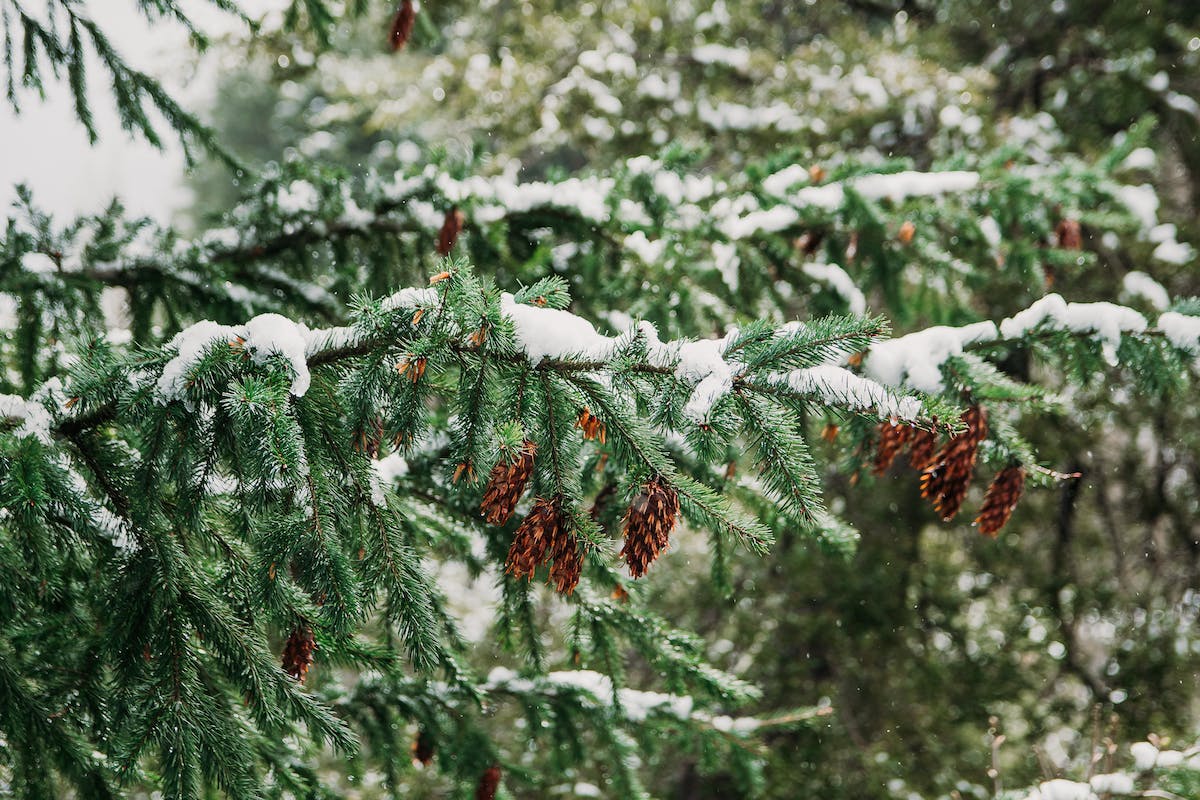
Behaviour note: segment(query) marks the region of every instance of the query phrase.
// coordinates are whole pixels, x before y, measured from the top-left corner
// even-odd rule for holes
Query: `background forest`
[[[212,562],[198,568],[219,591],[262,610],[263,640],[308,695],[362,739],[356,756],[338,755],[336,733],[275,735],[243,719],[251,774],[271,773],[261,793],[363,797],[1035,797],[1200,796],[1200,408],[1196,402],[1200,304],[1200,8],[1173,2],[882,0],[836,3],[704,0],[297,2],[252,17],[254,30],[210,43],[222,67],[214,105],[181,122],[159,104],[149,119],[191,132],[193,207],[169,230],[125,217],[118,205],[66,227],[37,213],[37,193],[13,213],[0,256],[18,322],[3,345],[6,391],[23,396],[60,373],[103,394],[124,345],[189,414],[240,370],[198,350],[171,384],[166,373],[188,344],[174,335],[203,318],[228,326],[274,311],[314,329],[344,325],[414,337],[423,316],[482,314],[476,348],[524,303],[566,309],[614,336],[651,322],[649,342],[598,357],[612,373],[524,416],[526,376],[440,358],[424,338],[386,364],[313,384],[343,399],[317,420],[256,422],[229,409],[232,490],[215,471],[193,498],[183,477],[151,482],[145,429],[124,444],[74,441],[91,482],[130,449],[144,453],[100,504],[142,526],[115,495],[168,497],[143,524],[195,525]],[[293,525],[266,483],[250,492],[248,441],[309,442],[340,413],[381,484],[426,587],[406,573],[389,589],[362,578],[363,612],[340,629],[325,605],[344,575],[294,556],[291,594],[253,589],[256,565],[287,572],[245,507],[270,509],[278,531]],[[643,423],[661,438],[663,459],[759,521],[774,543],[721,534],[724,517],[688,510],[642,578],[590,554],[571,600],[514,569],[514,530],[552,480],[577,503],[580,543],[624,534],[672,471],[639,457]],[[726,383],[705,393],[713,363],[683,387],[649,383],[665,368],[656,345],[684,337],[746,348],[745,370],[844,367],[889,389],[868,402],[842,373],[786,387],[820,402],[745,400]],[[168,748],[152,757],[116,734],[112,758],[127,756],[116,792],[239,795],[252,784],[206,766],[171,790]],[[31,729],[0,713],[1,793],[24,791]],[[843,341],[818,357],[781,356],[760,339],[796,319]],[[975,436],[958,497],[926,489],[930,452]],[[536,488],[501,530],[479,517],[525,457]],[[38,676],[44,691],[86,697],[137,684],[116,645],[102,686]],[[2,592],[6,665],[47,630],[24,623],[17,589]],[[41,281],[27,259],[55,252],[82,260],[84,280]],[[545,353],[590,352],[591,335],[556,317]],[[137,710],[88,710],[78,736],[95,744]],[[526,442],[558,432],[581,440],[565,449],[579,476],[543,473],[554,446]],[[328,512],[347,530],[362,524],[347,488]],[[159,414],[152,400],[117,394],[115,415]],[[288,385],[262,381],[243,402],[288,401]],[[6,505],[27,496],[11,488],[21,437],[4,452]],[[67,352],[105,326],[116,331],[77,365]],[[204,459],[182,444],[153,457],[198,470]],[[330,338],[324,360],[363,356],[365,345]],[[246,575],[220,566],[223,548],[247,558]],[[6,516],[6,549],[20,550],[22,524]],[[549,580],[572,584],[555,554]],[[392,606],[434,605],[426,620]],[[417,395],[428,360],[432,396]],[[494,286],[517,297],[477,301]],[[474,691],[517,701],[464,701]]]

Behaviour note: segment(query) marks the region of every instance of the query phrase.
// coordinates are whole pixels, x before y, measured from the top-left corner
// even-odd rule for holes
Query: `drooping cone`
[[[598,418],[591,413],[590,409],[585,407],[579,414],[575,427],[581,429],[585,440],[597,440],[602,443],[606,443],[606,427]]]
[[[1058,247],[1062,249],[1071,250],[1078,250],[1082,249],[1082,232],[1080,223],[1072,219],[1063,219],[1057,225],[1055,231]]]
[[[414,0],[402,0],[393,19],[389,34],[389,42],[392,52],[397,52],[405,46],[410,38],[414,27],[416,15],[416,8]]]
[[[422,727],[413,742],[412,746],[413,760],[427,767],[432,761],[435,753],[435,742],[432,735],[426,728]]]
[[[988,487],[981,510],[975,521],[980,533],[994,538],[1008,521],[1023,492],[1026,473],[1022,466],[1010,466],[1001,471]]]
[[[354,446],[357,451],[362,452],[372,458],[377,458],[383,437],[383,420],[381,416],[375,415],[358,431],[354,441]]]
[[[916,429],[910,437],[911,443],[909,454],[909,464],[914,469],[923,471],[933,460],[937,447],[937,435],[931,431],[920,429]]]
[[[462,211],[456,207],[452,207],[446,214],[443,225],[439,232],[436,252],[442,256],[448,255],[454,247],[465,223],[465,218]]]
[[[550,570],[550,579],[555,585],[556,591],[561,594],[568,595],[572,594],[580,579],[584,553],[569,530],[564,526],[559,535],[552,544],[551,549],[552,564]]]
[[[476,791],[476,800],[495,800],[501,777],[501,768],[497,765],[491,765],[481,776]]]
[[[680,510],[678,495],[673,488],[656,478],[647,482],[631,503],[623,519],[625,541],[620,554],[627,561],[632,576],[638,578],[645,574],[648,567],[669,544],[669,535],[675,524]]]
[[[530,512],[517,528],[506,561],[506,571],[516,577],[532,578],[538,566],[544,563],[550,558],[554,544],[560,541],[561,537],[570,534],[566,531],[565,516],[562,512],[560,498],[537,499]]]
[[[873,473],[878,477],[888,470],[903,447],[909,440],[913,433],[913,427],[892,420],[880,424],[880,441],[873,467]]]
[[[987,431],[986,414],[982,407],[974,406],[964,413],[963,419],[968,429],[947,442],[924,471],[921,480],[922,496],[931,500],[934,508],[944,520],[948,521],[957,514],[965,497],[973,472],[978,446],[986,436]]]
[[[502,457],[492,469],[481,503],[481,509],[488,524],[501,525],[508,521],[525,489],[533,470],[534,458],[537,448],[534,442],[525,439],[512,461]]]
[[[284,671],[298,681],[303,682],[313,662],[316,646],[312,628],[308,624],[303,624],[292,632],[285,645],[281,660]]]

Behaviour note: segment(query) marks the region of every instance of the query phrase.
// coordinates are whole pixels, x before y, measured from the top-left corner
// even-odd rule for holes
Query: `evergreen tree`
[[[977,746],[989,713],[1024,684],[1003,648],[1055,615],[1064,669],[1089,692],[1082,707],[1112,700],[1111,676],[1079,653],[1077,583],[1067,580],[1085,443],[1103,444],[1098,420],[1157,420],[1152,442],[1189,425],[1200,339],[1200,303],[1123,264],[1156,260],[1194,292],[1193,249],[1158,218],[1158,195],[1140,182],[1155,135],[1149,117],[1121,132],[1060,137],[1050,117],[1008,117],[987,70],[935,68],[907,42],[906,19],[841,9],[810,16],[779,3],[759,17],[675,3],[503,10],[301,2],[252,30],[292,96],[277,134],[294,152],[236,155],[147,76],[128,68],[78,1],[0,0],[10,102],[42,87],[44,68],[68,81],[87,130],[85,52],[100,56],[125,126],[157,142],[151,111],[187,142],[253,172],[252,185],[195,240],[112,207],[64,224],[43,213],[25,189],[0,241],[0,288],[15,300],[19,330],[2,343],[5,433],[1,436],[0,768],[17,796],[105,796],[150,789],[170,797],[407,795],[449,787],[460,796],[793,795],[806,780],[835,796],[881,790],[883,771],[831,780],[852,754],[799,774],[789,749],[827,756],[825,721],[864,750],[929,768],[924,791],[982,779],[999,752]],[[973,620],[955,591],[979,595],[1023,536],[981,540],[978,571],[962,568],[963,546],[944,538],[920,584],[905,583],[924,546],[914,534],[896,542],[860,505],[901,491],[878,480],[902,454],[920,475],[906,482],[946,522],[965,514],[989,538],[1005,532],[1017,501],[1059,505],[1054,560],[1031,603],[1018,583],[1001,619]],[[846,687],[884,670],[821,630],[843,625],[882,657],[915,645],[879,623],[910,605],[925,606],[919,648],[971,657],[930,663],[896,685],[907,696],[961,665],[950,709],[974,726],[977,767],[960,741],[926,751],[909,736],[864,741],[887,687],[877,682],[824,703],[791,661]],[[1142,783],[1080,787],[1113,795],[1150,785],[1188,786],[1193,755],[1156,739],[1093,770],[1084,779],[1126,768]],[[1158,465],[1160,501],[1194,564],[1194,507],[1173,498],[1171,470],[1197,464],[1193,440],[1185,457]],[[728,636],[710,644],[669,618],[671,584],[685,588],[696,627]],[[116,288],[128,299],[127,328],[104,329],[100,298]],[[1186,636],[1195,601],[1163,622],[1157,641]],[[140,3],[148,18],[189,21],[175,1]],[[356,76],[382,63],[413,78],[363,85]],[[810,620],[788,613],[816,588],[827,583]],[[410,114],[421,141],[381,133]],[[953,29],[949,39],[969,59],[980,43]],[[1178,665],[1150,666],[1168,678],[1195,661],[1186,645]],[[1047,438],[1047,419],[1068,428],[1070,443]],[[451,101],[444,113],[423,115],[425,97]],[[1047,714],[1005,709],[1042,727]],[[1005,686],[969,685],[1000,672]],[[909,512],[910,533],[930,523]]]

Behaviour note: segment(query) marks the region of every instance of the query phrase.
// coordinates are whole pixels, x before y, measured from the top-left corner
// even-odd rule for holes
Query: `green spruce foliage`
[[[268,57],[311,50],[342,76],[324,82],[318,66],[275,75],[309,103],[289,124],[301,133],[334,100],[340,155],[311,146],[242,157],[113,49],[92,2],[0,0],[8,99],[14,107],[54,78],[66,81],[93,140],[83,64],[93,57],[106,72],[125,128],[159,144],[152,116],[227,167],[249,161],[247,187],[190,239],[113,204],[95,215],[56,221],[24,187],[0,237],[0,284],[18,323],[0,345],[0,785],[15,796],[316,797],[488,796],[498,775],[500,796],[841,796],[986,785],[1001,795],[997,722],[990,752],[977,744],[993,713],[1027,720],[1029,742],[1127,694],[1123,669],[1160,688],[1194,663],[1183,597],[1164,589],[1143,663],[1090,661],[1075,634],[1096,607],[1137,628],[1124,573],[1114,585],[1072,560],[1080,523],[1080,475],[1110,429],[1157,443],[1155,513],[1194,557],[1194,509],[1171,494],[1187,462],[1158,447],[1191,420],[1200,342],[1200,303],[1122,265],[1126,306],[1105,267],[1131,259],[1192,264],[1144,177],[1147,147],[1160,147],[1151,116],[1100,137],[1089,120],[1066,145],[1041,118],[985,132],[968,90],[994,85],[984,69],[954,73],[905,48],[907,18],[869,9],[803,14],[776,4],[759,18],[732,18],[724,2],[700,9],[616,4],[611,21],[531,2],[468,42],[481,20],[452,2],[420,14],[413,62],[477,67],[450,104],[468,138],[494,124],[495,142],[437,147],[448,120],[431,115],[422,141],[376,133],[395,110],[394,83],[353,98],[348,65],[379,57],[391,11],[373,4],[296,0],[275,24],[249,25]],[[951,476],[973,517],[994,474],[1018,466],[1056,538],[1047,558],[1024,533],[965,545],[919,508],[919,485]],[[1191,787],[1193,754],[1156,739],[1130,754],[1139,786]],[[1062,640],[1054,671],[1086,696],[1042,702],[1012,642],[1032,652],[1050,628]],[[941,20],[954,3],[913,10],[955,59],[991,44]],[[1186,719],[1183,694],[1132,700],[1136,725]],[[817,125],[784,99],[796,87],[847,112]],[[878,452],[898,440],[922,476],[889,483]],[[996,107],[1013,102],[1033,44],[1020,39]],[[148,20],[182,23],[206,46],[178,3],[139,2]],[[909,82],[883,52],[853,51],[874,35],[921,69]],[[496,525],[483,518],[501,487],[517,506]],[[991,596],[992,583],[1021,555],[1034,565]],[[908,119],[880,96],[911,102],[938,121]],[[588,41],[564,56],[548,44],[575,30]],[[708,40],[722,29],[754,44],[748,50]],[[630,577],[635,552],[650,553],[646,577]],[[104,318],[114,291],[127,305],[117,321]],[[1026,758],[1002,763],[1035,784]],[[510,121],[504,130],[490,105],[510,102]],[[522,16],[547,39],[511,31]],[[516,46],[477,58],[497,39]]]

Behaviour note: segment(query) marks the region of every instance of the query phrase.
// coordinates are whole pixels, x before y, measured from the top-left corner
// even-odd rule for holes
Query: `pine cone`
[[[419,729],[417,736],[414,740],[412,746],[413,759],[424,766],[428,766],[432,762],[435,751],[435,742],[432,735],[425,727]]]
[[[574,536],[564,526],[552,544],[551,551],[551,556],[553,560],[550,571],[550,579],[554,582],[557,593],[568,595],[572,594],[580,579],[584,553],[577,543]]]
[[[405,46],[410,38],[414,27],[416,15],[416,7],[413,0],[402,0],[400,5],[393,19],[389,35],[389,40],[392,52],[397,52]]]
[[[537,499],[532,509],[516,530],[506,561],[506,571],[516,577],[532,578],[537,568],[551,557],[553,547],[566,533],[565,518],[561,510],[560,497],[549,499]]]
[[[909,455],[909,464],[914,469],[923,471],[933,460],[937,445],[937,437],[936,433],[922,429],[916,429],[910,437],[911,443]]]
[[[874,475],[879,476],[886,472],[913,433],[913,427],[894,421],[883,422],[880,426],[880,441],[873,467]]]
[[[458,237],[464,227],[465,219],[463,212],[456,207],[452,207],[446,214],[443,225],[439,232],[436,252],[442,256],[447,256],[455,246]]]
[[[972,476],[979,443],[987,436],[986,412],[979,406],[973,406],[962,416],[968,430],[951,439],[934,458],[932,463],[925,468],[921,481],[922,496],[929,499],[943,520],[949,521],[957,514],[965,497]]]
[[[620,554],[627,561],[632,576],[638,578],[645,574],[648,567],[668,545],[670,532],[675,525],[680,509],[679,499],[676,491],[656,477],[645,484],[640,492],[632,501],[623,519],[625,541]]]
[[[604,424],[590,412],[590,409],[585,407],[579,414],[575,427],[582,429],[584,440],[597,440],[602,443],[606,443],[606,429]]]
[[[308,624],[303,624],[294,630],[287,640],[282,656],[282,666],[285,672],[299,682],[303,682],[313,662],[316,646],[312,628]]]
[[[522,443],[513,460],[509,461],[503,457],[493,468],[481,502],[481,509],[488,524],[501,525],[508,521],[525,489],[533,469],[534,458],[537,448],[534,442],[527,440]]]
[[[476,791],[476,800],[494,800],[496,796],[500,782],[501,776],[501,768],[497,765],[492,765],[481,775]]]
[[[975,521],[980,533],[994,538],[1009,520],[1013,511],[1023,492],[1026,473],[1022,466],[1010,466],[998,473],[988,488],[979,514]]]
[[[368,423],[368,427],[361,431],[355,441],[355,448],[373,458],[378,458],[379,449],[383,436],[383,418],[376,414]]]
[[[1080,223],[1072,219],[1063,219],[1057,225],[1055,231],[1058,247],[1062,249],[1071,250],[1082,250],[1082,232]]]

